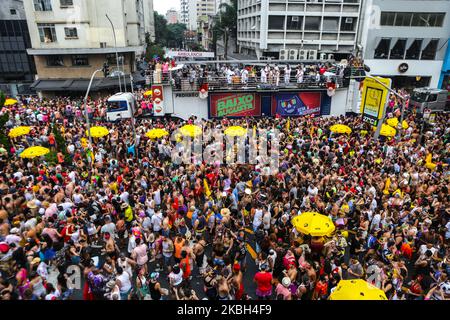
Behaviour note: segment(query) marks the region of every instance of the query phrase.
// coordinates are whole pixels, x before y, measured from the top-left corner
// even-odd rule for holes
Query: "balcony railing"
[[[310,89],[314,90],[327,88],[327,84],[332,81],[336,84],[336,88],[343,87],[343,81],[342,77],[333,75],[331,76],[321,76],[318,82],[315,75],[304,75],[302,81],[298,83],[296,76],[292,75],[286,83],[284,76],[280,76],[278,84],[273,80],[261,81],[261,76],[253,77],[248,77],[245,82],[241,76],[232,76],[231,79],[220,75],[209,75],[206,77],[176,77],[170,78],[169,74],[162,74],[150,73],[150,84],[160,84],[171,85],[175,92],[186,92],[199,91],[205,83],[210,91],[237,90],[259,90],[263,89],[270,90],[299,90]]]

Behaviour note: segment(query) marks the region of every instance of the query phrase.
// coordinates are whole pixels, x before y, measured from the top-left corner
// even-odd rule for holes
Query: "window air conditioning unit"
[[[327,60],[327,54],[325,53],[320,53],[320,60]]]
[[[300,49],[299,52],[299,58],[297,59],[302,60],[308,60],[308,50],[306,50]]]
[[[283,49],[280,50],[279,59],[282,60],[288,60],[289,50]]]
[[[297,60],[298,54],[298,50],[294,49],[289,49],[288,60]]]
[[[100,42],[100,48],[106,48],[107,47],[107,43],[105,42]]]
[[[293,16],[292,18],[292,22],[299,22],[299,16]]]
[[[346,25],[347,24],[349,24],[353,23],[353,18],[349,17],[348,16],[345,20]]]
[[[317,50],[308,50],[308,60],[317,60],[317,56],[318,52]]]

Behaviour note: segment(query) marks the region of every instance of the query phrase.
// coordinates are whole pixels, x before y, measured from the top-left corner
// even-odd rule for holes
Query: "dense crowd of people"
[[[176,90],[198,90],[204,84],[208,84],[211,89],[229,87],[252,87],[263,86],[278,87],[282,86],[311,87],[327,87],[330,83],[342,85],[344,76],[349,77],[351,72],[350,67],[360,70],[364,70],[364,63],[359,59],[351,56],[349,60],[345,60],[338,62],[314,62],[298,64],[287,63],[247,64],[237,63],[232,65],[226,64],[193,64],[179,65],[172,59],[158,59],[149,64],[146,72],[148,76],[153,83],[160,83],[172,81]]]
[[[439,115],[434,125],[425,130],[423,144],[419,143],[420,128],[413,113],[404,113],[410,128],[403,131],[400,139],[381,137],[379,141],[373,141],[371,127],[359,117],[326,117],[218,119],[206,120],[193,117],[187,121],[171,119],[137,119],[135,138],[128,119],[117,123],[105,122],[105,100],[91,101],[88,108],[93,124],[107,127],[111,134],[93,141],[92,151],[87,147],[83,105],[78,101],[67,98],[43,99],[27,98],[15,106],[3,108],[1,112],[9,117],[5,125],[6,132],[19,125],[32,125],[30,134],[10,140],[8,145],[0,145],[0,300],[59,300],[74,299],[97,300],[145,300],[176,299],[245,300],[249,299],[326,300],[342,279],[365,279],[384,291],[390,300],[423,299],[443,300],[450,298],[449,265],[450,214],[449,190],[450,138],[449,115]],[[153,128],[163,128],[172,133],[185,123],[201,125],[204,132],[236,125],[280,130],[280,172],[272,176],[264,175],[257,165],[210,165],[200,162],[178,165],[172,162],[170,152],[176,143],[167,137],[155,140],[147,139],[144,133]],[[293,217],[311,211],[330,216],[337,230],[324,237],[313,237],[298,232],[291,222]],[[47,147],[57,156],[32,159],[20,159],[20,152],[32,144]],[[352,134],[333,134],[328,128],[338,122],[352,127]],[[436,166],[433,170],[424,165],[429,153]],[[398,103],[393,98],[392,113],[398,113]]]

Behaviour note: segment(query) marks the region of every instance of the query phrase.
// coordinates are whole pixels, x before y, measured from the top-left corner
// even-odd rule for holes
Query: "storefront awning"
[[[89,85],[89,79],[38,79],[30,86],[37,91],[86,91]],[[117,77],[106,78],[96,78],[93,82],[91,88],[92,92],[101,90],[105,90],[117,88],[117,92],[119,89],[119,82]],[[146,80],[136,73],[133,78],[133,84],[137,84]],[[127,87],[127,91],[131,91],[130,79],[129,75],[125,76],[125,82]],[[121,81],[123,86],[124,79],[122,76]]]

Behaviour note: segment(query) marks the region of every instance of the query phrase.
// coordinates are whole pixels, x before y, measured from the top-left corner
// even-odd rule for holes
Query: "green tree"
[[[184,39],[184,34],[186,30],[187,29],[185,24],[178,23],[176,24],[171,24],[167,25],[167,41],[168,47],[178,48],[182,48]]]
[[[167,21],[163,15],[160,15],[156,10],[154,13],[155,34],[155,43],[163,47],[168,45],[168,32],[169,32],[168,28]]]
[[[231,0],[230,4],[226,3],[222,3],[219,8],[219,14],[213,27],[213,45],[216,49],[218,39],[223,38],[224,44],[224,58],[227,59],[228,49],[228,44],[230,36],[237,42],[237,23],[238,25],[237,16],[237,0]]]
[[[165,52],[164,53],[164,49],[159,45],[151,42],[149,33],[146,33],[146,50],[145,57],[147,61],[151,61],[155,55],[156,56],[163,57]]]

